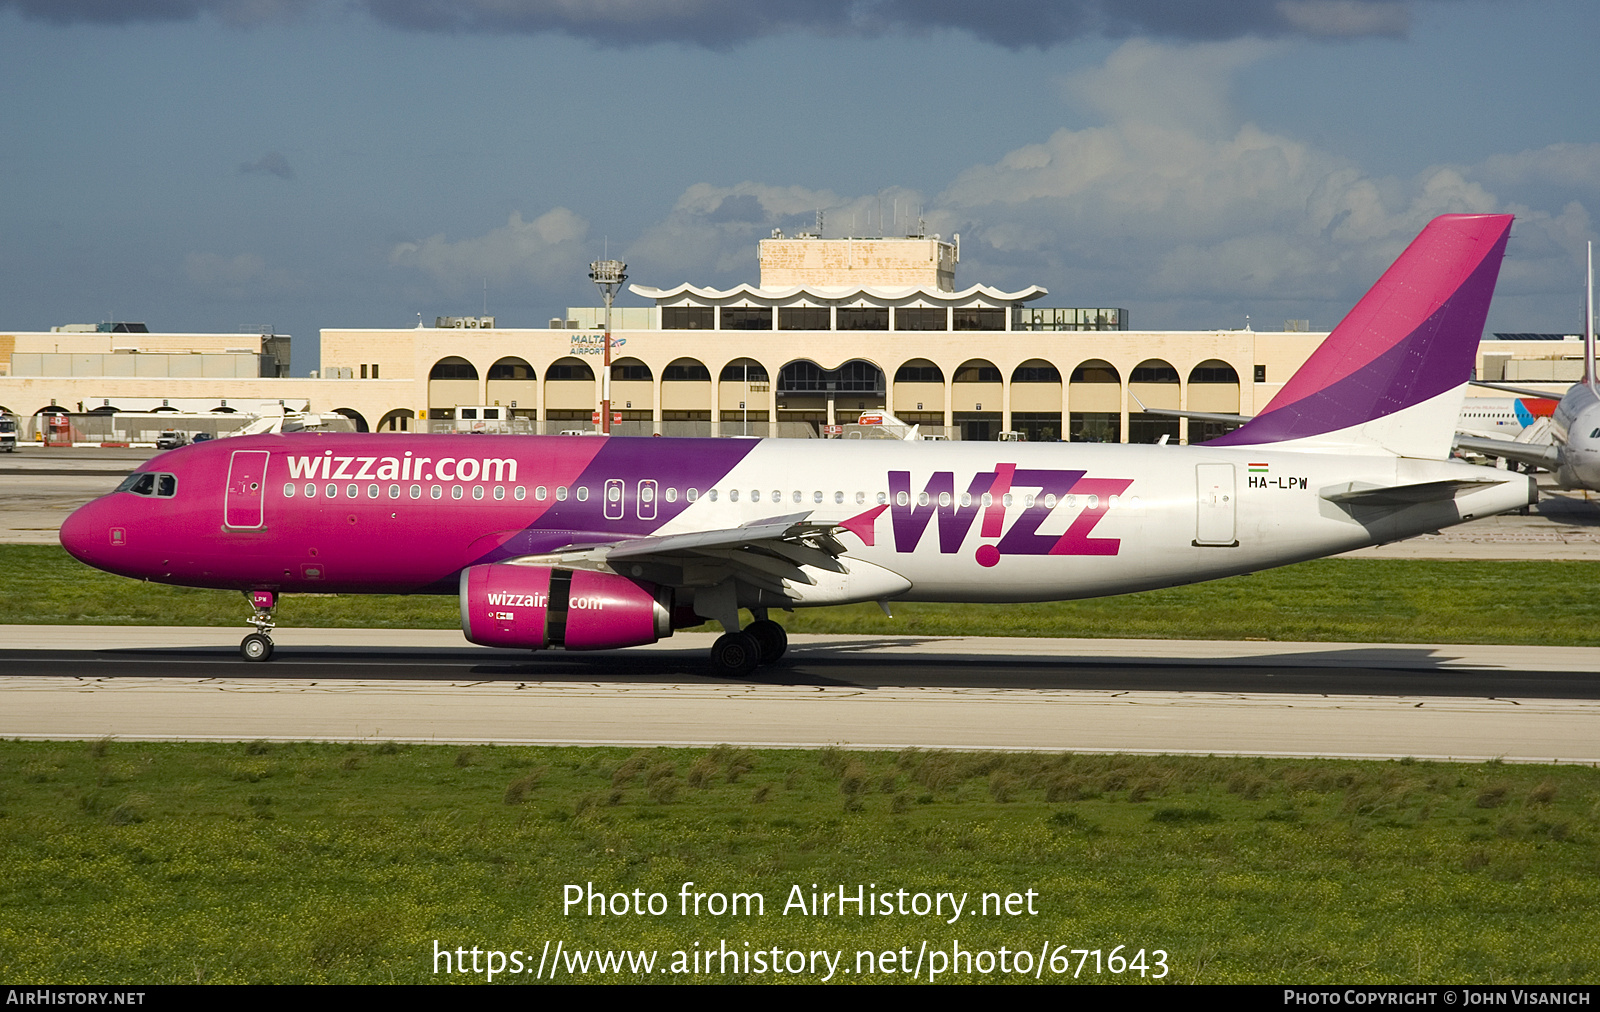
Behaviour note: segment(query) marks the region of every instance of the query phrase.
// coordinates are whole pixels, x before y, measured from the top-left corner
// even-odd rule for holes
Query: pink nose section
[[[82,506],[68,517],[60,529],[60,542],[70,555],[87,564],[99,567],[104,561],[105,553],[126,543],[126,532],[124,527],[109,527],[103,519],[104,512],[97,500]]]

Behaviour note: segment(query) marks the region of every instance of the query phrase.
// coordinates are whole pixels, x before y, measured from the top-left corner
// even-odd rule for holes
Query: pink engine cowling
[[[595,650],[648,644],[671,635],[672,590],[607,573],[505,564],[487,564],[467,568],[460,577],[460,600],[463,632],[469,641],[488,646],[537,649],[558,644],[570,650]]]

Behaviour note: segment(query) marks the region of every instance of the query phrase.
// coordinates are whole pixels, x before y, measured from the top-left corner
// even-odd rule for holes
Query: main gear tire
[[[765,665],[775,663],[785,654],[788,644],[787,632],[781,624],[770,620],[760,620],[751,623],[743,631],[757,640],[760,652],[760,664]]]
[[[710,659],[713,673],[723,677],[742,677],[751,673],[759,665],[761,657],[761,645],[755,637],[745,632],[726,633],[713,644]]]

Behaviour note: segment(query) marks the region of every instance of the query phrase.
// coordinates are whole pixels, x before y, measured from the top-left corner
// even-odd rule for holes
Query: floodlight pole
[[[610,435],[612,422],[611,401],[611,308],[616,291],[627,279],[625,262],[615,260],[602,260],[591,263],[590,278],[600,287],[605,304],[603,363],[601,407],[601,432]]]

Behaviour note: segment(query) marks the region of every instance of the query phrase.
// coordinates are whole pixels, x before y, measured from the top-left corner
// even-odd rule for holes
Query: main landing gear
[[[254,614],[248,621],[256,627],[256,632],[245,636],[240,645],[240,652],[245,661],[262,662],[269,661],[275,648],[270,634],[275,625],[273,616],[277,595],[272,591],[257,590],[245,593],[254,608]]]
[[[758,619],[740,631],[726,633],[717,640],[711,650],[711,666],[715,674],[726,677],[741,677],[749,674],[759,666],[776,662],[786,653],[788,642],[786,632],[782,626],[766,617],[766,613],[763,609],[755,613]]]

